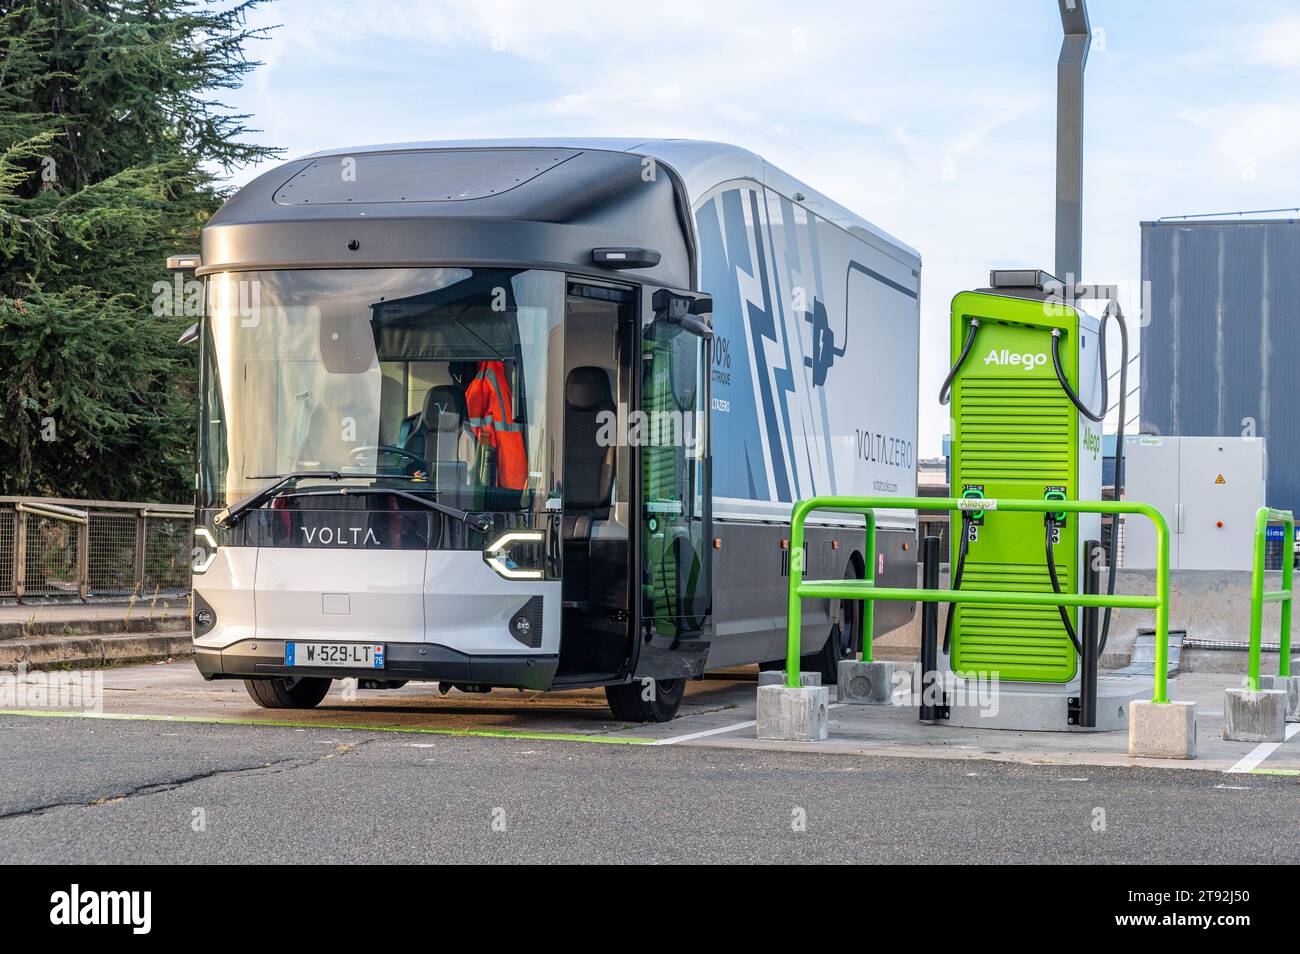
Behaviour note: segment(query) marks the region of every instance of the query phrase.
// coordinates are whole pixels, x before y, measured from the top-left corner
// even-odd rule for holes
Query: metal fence
[[[1129,502],[1001,499],[988,501],[990,512],[1043,513],[1054,507],[1066,513],[1127,514],[1148,518],[1156,528],[1156,595],[1110,595],[1093,591],[1080,594],[1015,590],[879,588],[873,580],[804,580],[802,560],[791,560],[788,589],[786,674],[788,688],[800,687],[801,627],[801,599],[863,600],[863,632],[871,634],[871,603],[878,600],[959,604],[1106,607],[1155,610],[1156,648],[1154,703],[1167,704],[1167,663],[1169,608],[1169,528],[1162,514],[1149,504]],[[793,505],[789,551],[803,553],[806,515],[817,510],[844,513],[863,513],[866,519],[866,565],[875,566],[876,531],[874,510],[881,508],[955,512],[972,503],[971,499],[900,497],[825,497],[806,498]],[[872,660],[872,646],[868,635],[861,654],[864,661]],[[1095,665],[1096,656],[1090,654],[1086,658]]]
[[[1296,563],[1294,548],[1288,548],[1283,540],[1269,539],[1265,545],[1265,570],[1279,570],[1283,568],[1285,560],[1289,559],[1293,567]],[[0,523],[0,538],[3,534],[3,525]]]
[[[185,505],[0,496],[0,599],[39,600],[103,598],[184,594],[190,589],[193,536],[193,508]]]
[[[1252,603],[1247,688],[1252,691],[1259,691],[1262,647],[1262,611],[1265,603],[1276,602],[1281,604],[1278,652],[1278,676],[1287,678],[1290,673],[1294,559],[1282,562],[1281,590],[1265,591],[1266,534],[1269,524],[1281,523],[1285,531],[1281,542],[1295,540],[1295,518],[1292,511],[1262,507],[1257,510],[1252,578]]]

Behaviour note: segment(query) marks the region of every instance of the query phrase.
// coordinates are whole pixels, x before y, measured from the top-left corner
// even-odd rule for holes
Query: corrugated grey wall
[[[1236,220],[1224,222],[1142,222],[1142,279],[1150,284],[1150,303],[1141,328],[1141,421],[1143,430],[1177,436],[1241,436],[1253,420],[1256,434],[1266,438],[1269,461],[1268,498],[1272,506],[1300,510],[1300,408],[1296,408],[1296,373],[1300,358],[1300,222],[1293,220]]]

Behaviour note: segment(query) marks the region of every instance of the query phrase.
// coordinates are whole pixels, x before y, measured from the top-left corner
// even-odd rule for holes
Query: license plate
[[[384,668],[385,646],[380,644],[298,642],[287,642],[285,653],[285,665],[289,667],[330,667],[380,669]]]

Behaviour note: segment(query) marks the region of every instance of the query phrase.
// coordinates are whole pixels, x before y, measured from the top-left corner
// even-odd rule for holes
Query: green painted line
[[[625,737],[501,729],[473,729],[395,726],[368,726],[240,718],[117,713],[101,713],[59,710],[0,710],[0,715],[28,717],[53,717],[98,719],[116,721],[150,721],[198,724],[263,726],[336,730],[385,732],[517,739],[526,740],[561,741],[609,744],[648,744],[657,740],[643,737]]]
[[[1251,770],[1251,774],[1290,776],[1300,776],[1300,770],[1292,769],[1274,769],[1256,768]]]

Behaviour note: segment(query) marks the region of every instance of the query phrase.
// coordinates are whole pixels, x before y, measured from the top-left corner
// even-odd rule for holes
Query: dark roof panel
[[[211,219],[202,232],[203,274],[225,270],[325,267],[438,266],[537,267],[690,288],[695,282],[694,234],[686,188],[672,169],[647,177],[642,158],[629,153],[544,147],[425,149],[314,157],[278,166],[239,190]],[[594,264],[591,250],[601,247],[644,247],[661,253],[659,265],[623,273]]]
[[[501,194],[532,180],[580,153],[575,150],[520,149],[482,149],[425,150],[322,157],[311,161],[273,193],[273,201],[281,205],[465,201]]]

